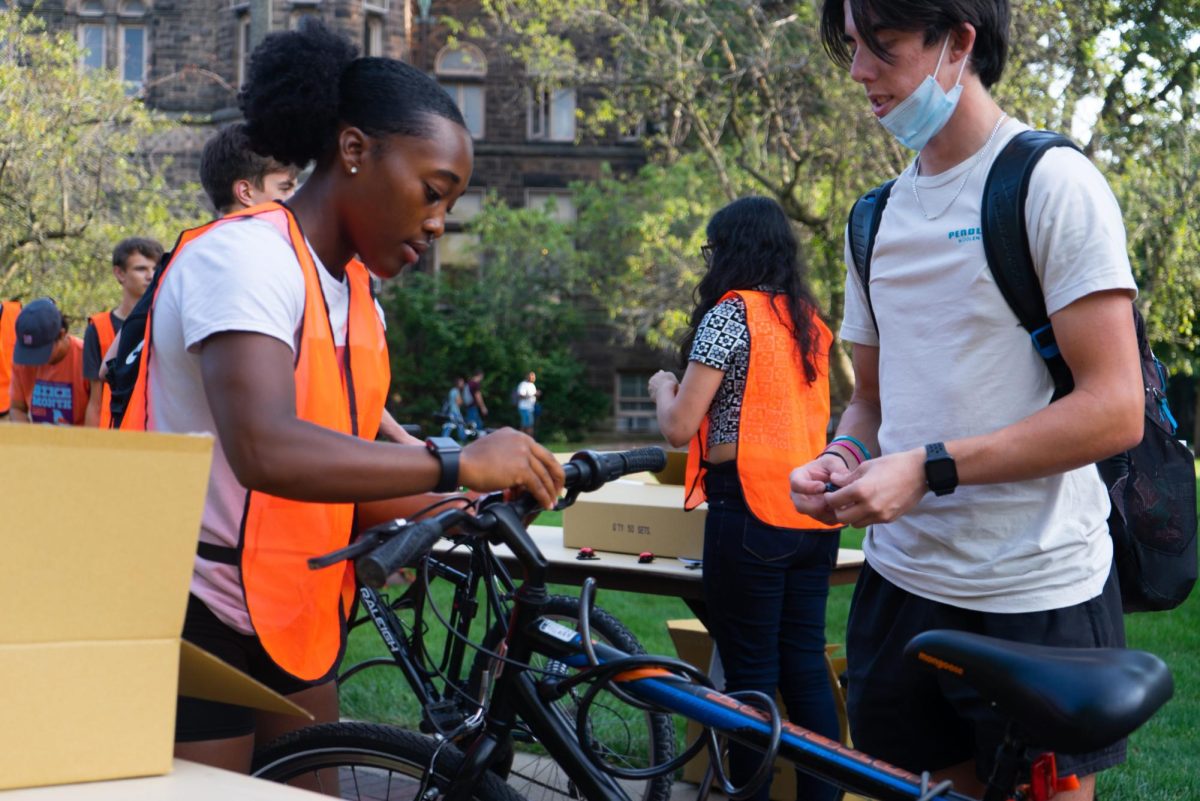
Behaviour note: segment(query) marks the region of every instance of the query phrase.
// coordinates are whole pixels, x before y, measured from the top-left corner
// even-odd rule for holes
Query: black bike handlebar
[[[382,543],[355,561],[357,575],[362,584],[379,589],[393,572],[413,562],[431,549],[444,532],[457,526],[465,526],[477,531],[490,531],[498,522],[497,509],[493,508],[474,517],[462,509],[447,510],[431,518],[404,526]],[[648,447],[627,451],[607,452],[579,451],[564,466],[566,495],[556,508],[562,508],[572,503],[581,491],[594,491],[608,482],[632,473],[662,470],[666,463],[666,455],[660,447]],[[509,504],[520,519],[537,510],[530,496],[523,495]]]

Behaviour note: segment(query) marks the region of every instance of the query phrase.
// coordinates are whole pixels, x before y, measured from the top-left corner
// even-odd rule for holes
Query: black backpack
[[[1166,374],[1147,342],[1144,321],[1135,306],[1132,311],[1140,353],[1145,390],[1144,438],[1135,448],[1096,463],[1113,503],[1109,523],[1124,612],[1168,610],[1180,605],[1188,596],[1197,578],[1197,528],[1195,459],[1189,449],[1175,438],[1176,424],[1166,401]],[[1072,390],[1073,378],[1057,347],[1030,252],[1023,209],[1033,168],[1048,148],[1077,146],[1066,137],[1046,131],[1027,131],[1015,136],[997,157],[987,177],[981,211],[982,239],[989,267],[996,284],[1053,376],[1056,400]],[[848,231],[853,260],[874,321],[869,292],[871,252],[894,179],[864,194],[851,209]]]
[[[161,257],[149,286],[125,320],[119,333],[117,349],[113,358],[107,361],[105,380],[110,389],[111,428],[119,428],[137,380],[140,368],[140,358],[144,342],[147,316],[165,266],[172,256],[172,251],[168,251]]]

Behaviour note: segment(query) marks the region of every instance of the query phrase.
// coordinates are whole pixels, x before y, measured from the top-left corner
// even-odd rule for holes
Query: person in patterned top
[[[789,497],[790,460],[801,453],[813,457],[824,448],[829,417],[828,358],[831,334],[820,318],[806,282],[792,225],[776,201],[748,196],[725,206],[710,219],[702,252],[708,268],[696,290],[697,302],[680,355],[687,367],[681,383],[672,372],[660,371],[648,381],[660,428],[672,446],[689,443],[688,508],[707,498],[702,579],[710,629],[724,666],[727,691],[758,691],[772,698],[780,689],[790,719],[833,740],[840,736],[836,708],[826,673],[824,623],[830,573],[836,559],[840,530],[797,513]],[[750,748],[730,744],[731,780],[742,785],[755,773],[762,756]],[[834,798],[835,788],[805,774],[797,773],[797,798],[823,801]],[[763,786],[751,798],[766,801],[769,787]]]

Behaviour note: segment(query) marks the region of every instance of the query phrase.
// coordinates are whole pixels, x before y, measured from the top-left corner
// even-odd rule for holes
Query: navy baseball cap
[[[16,340],[13,357],[14,364],[33,366],[43,365],[49,362],[55,343],[59,337],[62,329],[62,316],[54,301],[49,298],[41,298],[31,302],[22,309],[16,321]]]

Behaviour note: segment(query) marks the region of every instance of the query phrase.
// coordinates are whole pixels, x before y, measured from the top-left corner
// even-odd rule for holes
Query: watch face
[[[947,455],[945,457],[930,459],[925,462],[925,473],[928,486],[937,494],[947,494],[953,491],[957,485],[957,472],[953,459]]]

